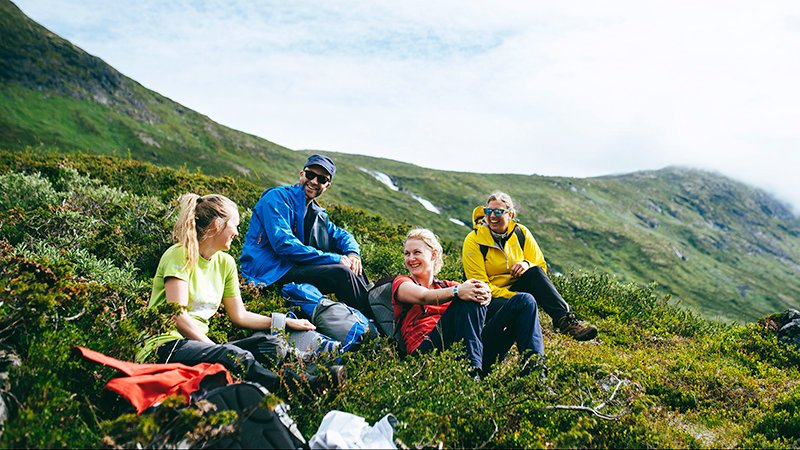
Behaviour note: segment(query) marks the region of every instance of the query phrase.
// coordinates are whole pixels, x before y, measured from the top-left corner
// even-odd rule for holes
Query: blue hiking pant
[[[483,364],[484,345],[481,339],[481,332],[485,321],[487,308],[475,302],[454,299],[441,317],[438,323],[417,348],[419,352],[428,352],[435,348],[442,349],[449,348],[453,343],[463,341],[465,345],[467,360],[473,368],[480,371]]]
[[[487,309],[487,319],[481,335],[484,348],[482,369],[484,374],[489,373],[494,364],[503,360],[513,344],[516,343],[518,350],[523,356],[523,363],[534,354],[540,355],[544,354],[543,338],[538,313],[537,303],[532,294],[526,293],[519,293],[508,299],[496,298],[492,300]]]
[[[493,365],[504,358],[512,345],[516,343],[520,352],[527,358],[532,354],[543,354],[543,341],[536,302],[531,294],[521,293],[509,299],[493,299],[488,307],[474,302],[455,299],[442,316],[438,323],[416,350],[424,353],[435,348],[444,349],[459,341],[464,342],[467,360],[473,368],[485,375],[490,372]]]

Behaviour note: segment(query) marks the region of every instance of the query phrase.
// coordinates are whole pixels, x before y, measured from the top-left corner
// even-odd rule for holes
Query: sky
[[[766,1],[515,1],[290,1],[16,0],[16,4],[33,19],[147,87],[232,128],[251,133],[293,149],[317,149],[384,157],[439,169],[485,173],[513,173],[581,177],[624,173],[681,165],[715,171],[770,192],[800,211],[800,1]]]

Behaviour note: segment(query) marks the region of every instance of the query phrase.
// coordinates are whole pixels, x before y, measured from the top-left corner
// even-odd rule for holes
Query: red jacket
[[[139,414],[149,407],[162,401],[168,396],[177,394],[183,396],[188,404],[190,400],[190,394],[199,389],[200,382],[207,376],[223,373],[227,383],[232,383],[232,377],[225,367],[218,363],[203,363],[193,366],[188,366],[180,363],[158,364],[140,364],[121,361],[82,347],[74,347],[86,359],[114,368],[128,375],[128,377],[113,378],[106,384],[105,388],[114,392],[129,400]]]
[[[406,304],[406,307],[410,306],[401,326],[401,334],[406,344],[407,353],[411,353],[415,351],[423,341],[426,336],[434,329],[443,314],[452,302],[450,300],[440,305],[421,305],[417,304],[411,305]],[[414,282],[410,276],[401,275],[396,277],[392,284],[392,301],[394,308],[394,318],[396,323],[399,319],[404,306],[402,302],[396,301],[395,297],[398,287],[402,284],[409,281]],[[434,283],[441,283],[443,287],[450,287],[459,284],[451,281],[446,281],[434,280]]]

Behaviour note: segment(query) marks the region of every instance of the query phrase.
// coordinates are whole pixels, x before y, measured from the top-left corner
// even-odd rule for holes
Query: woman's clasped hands
[[[467,301],[473,301],[481,304],[482,305],[488,305],[491,300],[491,291],[488,285],[483,282],[473,278],[464,282],[458,286],[458,293],[457,295],[459,299]]]

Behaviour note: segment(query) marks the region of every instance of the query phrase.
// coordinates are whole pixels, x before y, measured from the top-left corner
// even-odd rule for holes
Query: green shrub
[[[777,441],[780,443],[790,443],[792,447],[797,448],[800,444],[800,387],[796,387],[791,391],[784,395],[782,400],[776,403],[753,428],[752,432],[762,436],[771,441]]]
[[[45,209],[52,205],[56,204],[60,201],[60,197],[56,192],[49,180],[42,177],[41,174],[27,175],[15,172],[0,175],[0,211],[7,211],[13,208],[18,208],[24,210],[30,210]]]
[[[721,326],[706,320],[691,312],[669,302],[670,297],[657,294],[655,285],[644,287],[631,283],[621,283],[604,273],[575,273],[567,277],[553,277],[554,284],[567,302],[571,304],[578,313],[589,319],[605,319],[613,317],[617,322],[625,324],[626,329],[634,331],[638,334],[645,333],[655,336],[664,336],[677,335],[687,337],[703,335],[721,328]]]

